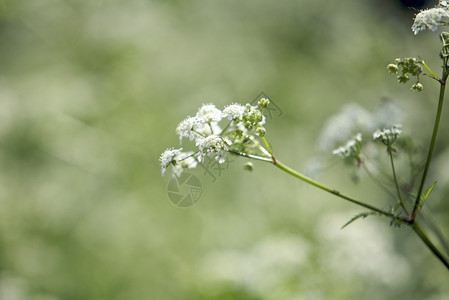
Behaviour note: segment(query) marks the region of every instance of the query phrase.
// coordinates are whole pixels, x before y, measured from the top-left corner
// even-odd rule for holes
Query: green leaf
[[[422,206],[427,199],[430,194],[433,190],[437,183],[436,181],[435,181],[432,186],[431,185],[427,191],[426,191],[424,195],[421,196],[420,202],[420,206]]]
[[[437,183],[436,181],[432,184],[433,185],[429,187],[425,193],[421,195],[420,199],[419,206],[422,206],[429,196],[430,194],[433,190]],[[416,194],[410,193],[409,195],[413,198],[417,199],[417,195]]]
[[[376,215],[378,213],[374,212],[366,212],[358,214],[351,219],[345,224],[343,225],[341,229],[343,229],[358,219],[362,218],[363,219],[367,217],[372,215]]]
[[[390,222],[390,226],[394,226],[395,227],[400,228],[401,224],[403,224],[401,220],[399,218],[395,217],[393,218],[392,218]]]

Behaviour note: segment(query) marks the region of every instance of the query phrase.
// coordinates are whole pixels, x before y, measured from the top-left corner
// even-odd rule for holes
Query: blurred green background
[[[301,0],[261,1],[152,1],[0,0],[0,217],[0,300],[109,299],[448,299],[449,274],[408,228],[390,228],[387,219],[368,218],[340,231],[342,225],[362,210],[300,182],[267,164],[257,163],[253,172],[242,171],[245,160],[236,158],[214,183],[200,168],[191,172],[200,179],[203,191],[199,203],[183,210],[170,203],[166,191],[171,176],[161,177],[158,157],[163,150],[179,143],[174,128],[186,115],[193,115],[202,103],[214,103],[220,108],[232,102],[249,103],[263,90],[284,112],[268,121],[268,137],[279,159],[299,170],[308,170],[315,160],[326,166],[324,171],[313,173],[316,178],[349,194],[386,207],[386,195],[365,178],[355,186],[350,178],[353,171],[318,146],[326,121],[350,103],[357,103],[369,111],[376,111],[387,98],[403,108],[404,131],[414,136],[417,145],[425,145],[431,132],[439,85],[424,78],[425,90],[420,94],[410,92],[410,85],[398,85],[385,67],[397,57],[420,56],[438,72],[438,34],[424,32],[415,38],[410,29],[415,11],[399,1],[323,1]],[[430,204],[435,221],[449,234],[448,121],[444,116],[434,166],[428,180],[440,179]]]

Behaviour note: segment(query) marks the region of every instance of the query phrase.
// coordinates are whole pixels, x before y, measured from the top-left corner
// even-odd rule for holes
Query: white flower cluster
[[[193,156],[194,152],[190,151],[191,152],[181,152],[182,148],[178,149],[169,148],[162,153],[159,159],[161,163],[162,174],[163,176],[168,166],[172,163],[173,169],[172,167],[173,176],[179,177],[184,169],[191,169],[196,167],[198,163],[196,159]]]
[[[333,155],[337,155],[343,158],[351,158],[349,157],[359,158],[361,149],[362,138],[362,134],[358,132],[358,134],[348,141],[345,145],[333,150],[332,153]]]
[[[253,106],[247,103],[245,106],[238,104],[232,104],[224,108],[223,115],[230,120],[234,121],[234,124],[238,125],[241,130],[247,133],[249,132],[253,132],[262,137],[265,133],[265,129],[263,126],[265,123],[265,118],[262,113],[257,106]],[[264,98],[259,101],[259,106],[265,105],[265,107],[269,104],[265,103],[270,100]]]
[[[398,124],[399,125],[394,125],[393,127],[380,130],[380,129],[376,130],[373,134],[373,139],[376,140],[382,141],[384,144],[389,145],[393,144],[393,143],[397,137],[398,136],[402,134],[402,125]]]
[[[230,120],[240,120],[242,117],[245,111],[245,106],[244,106],[240,104],[233,104],[226,106],[223,110],[223,116],[229,119]]]
[[[218,109],[212,104],[205,104],[198,110],[197,117],[203,120],[208,123],[215,122],[219,122],[222,118],[222,112]]]
[[[180,143],[182,143],[182,139],[183,137],[187,138],[191,140],[195,139],[195,137],[201,136],[205,126],[204,125],[203,120],[195,116],[196,117],[188,117],[180,123],[176,129],[176,131],[178,134],[180,138]]]
[[[424,10],[423,10],[416,15],[414,22],[411,28],[415,35],[427,28],[432,31],[438,30],[439,26],[443,25],[447,25],[447,22],[441,20],[444,18],[449,18],[449,5],[447,1],[440,1],[436,7]]]
[[[197,114],[193,117],[188,117],[179,124],[176,130],[180,138],[181,143],[183,137],[187,138],[190,140],[195,140],[198,138],[203,138],[207,136],[216,132],[218,133],[222,130],[218,125],[222,118],[222,112],[218,109],[212,104],[205,104],[198,110]]]
[[[228,146],[232,145],[232,142],[226,138],[219,136],[215,135],[211,135],[205,138],[198,139],[196,145],[199,149],[198,159],[201,163],[206,155],[211,156],[215,156],[215,159],[221,164],[225,162],[226,156],[225,152],[229,150]]]
[[[265,122],[265,118],[261,110],[267,107],[269,103],[269,99],[264,99],[259,102],[258,106],[253,106],[249,104],[243,105],[235,103],[227,106],[222,111],[211,104],[205,104],[201,106],[195,116],[186,118],[177,126],[176,131],[179,136],[181,144],[183,137],[193,141],[198,148],[197,152],[182,152],[182,148],[178,149],[170,148],[163,152],[160,158],[162,174],[164,174],[168,166],[172,164],[173,176],[179,177],[183,170],[195,168],[199,163],[203,162],[206,156],[214,157],[217,162],[223,164],[226,160],[227,154],[233,146],[240,153],[253,153],[252,148],[261,146],[256,140],[255,136],[264,136],[266,130],[263,126]],[[220,127],[219,122],[226,120],[228,123],[224,130]]]
[[[401,108],[391,101],[384,101],[378,109],[371,112],[356,103],[350,103],[346,105],[334,115],[330,117],[328,121],[324,124],[323,128],[318,136],[318,146],[322,151],[330,152],[334,149],[344,144],[357,133],[361,132],[363,136],[369,136],[378,128],[388,128],[396,123],[400,123],[403,121],[404,115]]]

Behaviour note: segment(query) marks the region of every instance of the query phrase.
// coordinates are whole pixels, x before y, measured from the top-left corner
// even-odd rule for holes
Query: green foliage
[[[240,171],[244,160],[234,160],[214,184],[202,168],[194,170],[204,189],[199,203],[188,209],[179,209],[171,204],[167,195],[168,176],[162,179],[158,157],[167,145],[177,145],[176,123],[203,103],[213,102],[222,107],[232,101],[248,103],[263,89],[285,113],[267,123],[267,136],[281,155],[300,168],[317,153],[315,146],[317,135],[326,119],[349,102],[357,101],[369,109],[377,106],[385,94],[405,105],[408,123],[403,125],[418,138],[427,137],[428,128],[417,120],[433,118],[427,101],[418,101],[407,91],[399,91],[385,76],[382,65],[402,50],[423,55],[433,66],[431,40],[423,34],[424,44],[408,36],[412,11],[386,10],[370,1],[315,1],[309,0],[255,1],[158,1],[154,0],[106,1],[53,1],[5,0],[0,5],[0,206],[0,299],[32,300],[53,299],[113,300],[156,299],[346,299],[437,299],[449,293],[446,275],[429,255],[414,259],[422,247],[413,236],[383,234],[382,226],[374,222],[360,223],[371,235],[351,235],[354,225],[338,236],[327,222],[334,219],[336,230],[347,218],[347,204],[334,202],[328,206],[328,199],[264,165],[257,164],[253,173]],[[352,188],[341,169],[333,167],[323,178],[343,189]],[[368,195],[382,207],[390,198],[369,186],[360,186],[355,193]],[[429,201],[429,205],[439,204],[437,212],[447,210],[446,201]],[[234,282],[228,286],[217,284],[221,277]],[[447,145],[447,135],[442,134],[439,149]],[[443,191],[448,183],[438,181]],[[405,169],[400,178],[408,178]]]
[[[375,212],[370,211],[368,212],[361,213],[356,215],[352,218],[340,228],[343,229],[354,222],[355,221],[359,219],[364,219],[369,216],[379,215]]]
[[[423,206],[425,202],[428,198],[433,190],[437,183],[436,180],[426,191],[425,193],[421,195],[418,206],[421,207]],[[415,200],[417,197],[417,195],[412,193],[410,194]]]

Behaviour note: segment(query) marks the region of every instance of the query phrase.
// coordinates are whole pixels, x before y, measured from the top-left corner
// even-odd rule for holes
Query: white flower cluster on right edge
[[[411,29],[416,36],[420,31],[424,31],[426,28],[432,31],[435,31],[439,29],[439,26],[447,25],[448,23],[442,20],[444,18],[449,18],[449,6],[448,1],[440,1],[436,7],[420,11],[415,17],[415,19]]]

